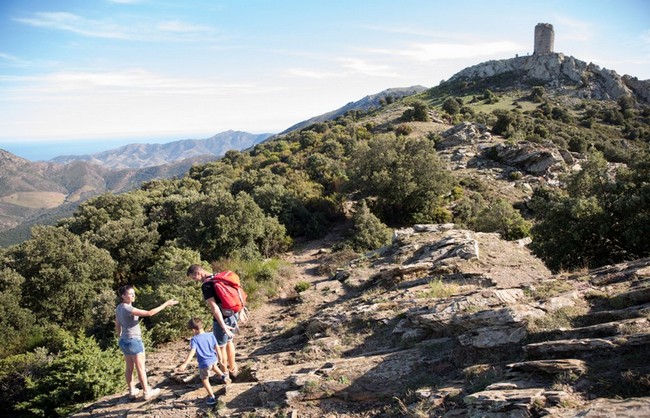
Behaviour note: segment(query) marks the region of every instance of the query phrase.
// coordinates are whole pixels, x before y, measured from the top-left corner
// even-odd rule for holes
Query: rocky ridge
[[[563,94],[575,95],[583,99],[606,100],[616,100],[624,96],[634,95],[647,103],[650,96],[650,84],[627,75],[622,77],[614,71],[559,53],[549,53],[547,54],[522,56],[501,60],[492,60],[466,68],[452,76],[446,83],[466,81],[473,81],[511,74],[513,80],[544,85],[552,89],[561,89]],[[576,89],[576,85],[582,88]]]
[[[148,356],[151,381],[163,390],[160,398],[149,402],[128,402],[126,392],[110,396],[84,408],[74,417],[190,417],[199,416],[264,417],[585,417],[650,415],[650,369],[646,362],[650,336],[647,330],[650,311],[650,258],[571,274],[553,274],[519,242],[506,242],[496,234],[478,233],[446,225],[420,225],[396,231],[392,245],[349,262],[333,275],[319,273],[337,255],[331,252],[328,242],[310,243],[285,257],[295,266],[295,274],[286,281],[286,291],[255,312],[238,337],[238,353],[242,373],[230,384],[219,388],[219,406],[206,409],[202,387],[193,374],[178,376],[171,371],[185,355],[186,343],[181,341]],[[291,290],[297,281],[310,281],[310,288],[298,294]]]
[[[77,161],[85,161],[115,170],[124,169],[139,169],[177,163],[184,160],[205,161],[213,160],[222,156],[229,150],[242,150],[253,146],[267,139],[272,134],[253,134],[245,132],[229,130],[205,139],[191,139],[175,141],[163,144],[142,144],[136,143],[97,153],[86,155],[67,155],[55,157],[50,161],[60,164],[66,164]]]

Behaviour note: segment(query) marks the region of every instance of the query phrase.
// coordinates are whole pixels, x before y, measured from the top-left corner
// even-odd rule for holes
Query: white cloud
[[[214,79],[198,78],[178,78],[168,77],[141,69],[130,69],[130,70],[107,72],[62,72],[49,74],[41,76],[0,76],[0,93],[3,97],[2,101],[16,101],[37,100],[49,97],[60,97],[63,101],[66,95],[85,96],[91,98],[98,98],[125,94],[148,97],[153,96],[187,96],[191,95],[200,97],[213,96],[245,95],[258,93],[264,89],[250,83],[229,82],[225,83]],[[3,89],[2,84],[7,85]]]
[[[206,26],[189,24],[184,22],[178,21],[166,21],[158,23],[157,28],[161,31],[165,32],[180,33],[206,33],[212,29]]]
[[[15,21],[32,26],[73,32],[84,36],[115,39],[130,39],[133,35],[125,28],[106,21],[101,21],[84,18],[68,12],[40,12],[29,18],[14,18]]]
[[[332,72],[327,72],[314,70],[310,69],[300,68],[290,68],[285,72],[290,76],[294,76],[306,78],[317,79],[325,79],[330,78],[339,77],[343,74],[339,74]]]
[[[19,58],[10,54],[2,53],[0,51],[0,64],[3,61],[12,65],[17,66],[25,66],[29,65],[29,62]]]
[[[398,75],[390,66],[382,64],[372,64],[360,59],[346,58],[339,60],[343,62],[343,66],[351,70],[355,73],[371,76],[386,77],[397,77]]]
[[[477,43],[460,44],[458,43],[416,43],[399,50],[392,49],[375,49],[369,51],[374,53],[408,58],[417,61],[425,62],[438,60],[468,58],[487,56],[503,53],[509,53],[521,50],[525,48],[515,42],[507,41],[501,41],[497,42]]]
[[[15,21],[32,26],[70,32],[89,37],[123,40],[161,41],[166,40],[197,40],[209,41],[213,38],[212,28],[205,26],[192,24],[179,21],[165,21],[157,23],[143,22],[136,24],[119,24],[109,20],[100,20],[90,19],[67,12],[38,12],[31,17],[23,18],[14,18]]]
[[[562,26],[562,39],[571,40],[583,42],[587,42],[594,37],[594,32],[592,27],[589,23],[575,19],[562,16],[557,16],[554,21],[558,24],[553,26]]]

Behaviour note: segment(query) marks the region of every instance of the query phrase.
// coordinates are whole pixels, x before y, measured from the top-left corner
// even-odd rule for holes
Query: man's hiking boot
[[[216,405],[217,401],[215,397],[211,397],[209,396],[206,400],[206,405],[211,406]]]

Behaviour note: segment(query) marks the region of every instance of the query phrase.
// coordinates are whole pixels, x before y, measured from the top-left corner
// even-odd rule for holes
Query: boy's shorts
[[[119,346],[121,350],[124,355],[135,355],[140,353],[144,353],[145,348],[143,342],[141,338],[128,338],[124,339],[120,338],[119,342]]]
[[[217,341],[217,346],[222,347],[226,345],[228,341],[232,340],[219,325],[218,321],[213,321],[213,333]],[[236,328],[239,314],[235,314],[224,318],[225,325]]]
[[[200,379],[203,379],[211,377],[214,373],[213,374],[214,363],[206,368],[199,368],[199,373]]]

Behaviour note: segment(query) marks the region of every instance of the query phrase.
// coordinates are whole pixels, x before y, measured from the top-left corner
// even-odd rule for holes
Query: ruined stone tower
[[[553,53],[554,43],[554,34],[553,25],[546,23],[539,23],[535,26],[534,43],[534,54],[537,55]]]

